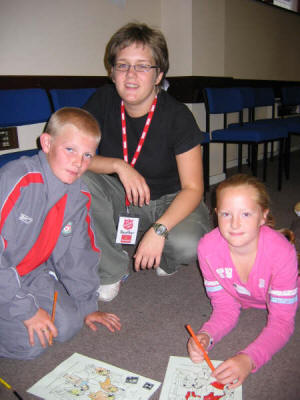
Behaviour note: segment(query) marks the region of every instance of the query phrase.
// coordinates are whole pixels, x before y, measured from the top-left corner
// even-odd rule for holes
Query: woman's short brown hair
[[[148,25],[141,23],[128,23],[122,27],[112,36],[107,45],[106,48],[104,60],[105,66],[110,76],[113,67],[115,64],[116,58],[119,51],[135,43],[147,46],[151,49],[155,64],[163,74],[162,82],[168,72],[169,66],[168,47],[164,36],[161,31],[150,27]]]

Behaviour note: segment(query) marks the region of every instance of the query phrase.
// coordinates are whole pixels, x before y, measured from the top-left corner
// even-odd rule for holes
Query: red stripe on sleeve
[[[91,218],[89,213],[91,204],[91,195],[89,192],[81,191],[83,194],[87,196],[89,200],[87,204],[86,203],[87,213],[86,220],[88,227],[88,233],[91,243],[92,249],[95,251],[100,253],[100,249],[96,246],[95,240],[95,236],[93,231],[91,227]]]
[[[41,173],[31,172],[21,178],[16,184],[10,193],[5,201],[1,210],[0,219],[0,233],[6,220],[6,219],[11,211],[15,205],[21,193],[21,188],[28,186],[31,184],[36,183],[44,183],[43,177],[42,177]]]

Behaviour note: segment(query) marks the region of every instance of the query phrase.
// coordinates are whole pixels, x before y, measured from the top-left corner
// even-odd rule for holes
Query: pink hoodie
[[[271,357],[285,345],[294,331],[294,319],[298,303],[297,292],[297,260],[295,248],[283,235],[266,226],[262,226],[260,230],[258,249],[255,262],[250,273],[246,284],[241,282],[231,259],[228,244],[221,235],[218,227],[206,235],[199,241],[198,250],[199,263],[204,279],[205,287],[213,308],[209,321],[204,324],[200,330],[209,333],[215,345],[225,335],[232,330],[237,323],[241,308],[255,307],[268,310],[268,319],[266,325],[258,337],[241,352],[248,354],[255,364],[254,372],[271,359]]]

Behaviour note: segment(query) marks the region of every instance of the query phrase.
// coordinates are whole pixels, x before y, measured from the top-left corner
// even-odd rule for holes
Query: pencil
[[[23,400],[23,399],[12,387],[12,386],[7,383],[4,379],[0,378],[0,383],[2,383],[7,389],[12,390],[12,391],[14,394],[19,400]]]
[[[53,303],[52,312],[51,321],[54,323],[55,318],[56,306],[58,292],[56,291],[54,292]],[[49,339],[49,345],[52,345],[53,341],[53,337],[52,332],[50,332]]]
[[[213,372],[215,369],[207,353],[202,345],[196,336],[190,325],[186,325],[186,328],[194,340],[197,345],[203,353],[204,358],[208,365],[211,369]]]

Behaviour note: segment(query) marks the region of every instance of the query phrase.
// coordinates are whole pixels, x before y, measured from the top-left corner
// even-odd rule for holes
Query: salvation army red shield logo
[[[123,228],[127,230],[129,230],[133,228],[133,223],[134,223],[133,219],[124,219]]]

